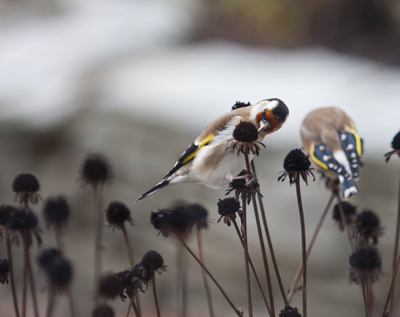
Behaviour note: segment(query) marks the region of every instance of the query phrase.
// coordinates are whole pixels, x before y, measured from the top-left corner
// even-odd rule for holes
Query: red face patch
[[[276,119],[275,115],[274,115],[272,110],[268,109],[264,116],[265,120],[269,123],[271,127],[265,130],[267,132],[271,132],[275,130],[281,126],[282,124],[280,121]]]

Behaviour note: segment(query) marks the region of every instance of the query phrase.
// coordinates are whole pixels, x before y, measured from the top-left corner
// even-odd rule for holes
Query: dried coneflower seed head
[[[71,263],[68,260],[61,256],[53,258],[53,260],[49,262],[47,266],[45,267],[45,271],[51,286],[57,288],[64,288],[68,286],[71,282],[73,275],[73,271]]]
[[[395,136],[392,141],[391,145],[394,150],[400,150],[400,130]]]
[[[133,283],[135,283],[135,281],[139,281],[141,283],[145,283],[145,284],[151,280],[151,271],[144,268],[141,262],[139,262],[132,267],[130,271],[133,277],[132,280]]]
[[[24,210],[20,209],[14,209],[10,214],[7,223],[7,228],[11,230],[20,231],[24,231],[31,230],[37,227],[38,223],[38,219],[36,215],[30,210],[29,209],[25,212]]]
[[[286,306],[285,309],[281,310],[279,317],[301,317],[301,315],[298,311],[297,308],[293,308],[290,306]]]
[[[367,209],[365,209],[357,215],[356,222],[356,228],[359,235],[366,240],[372,239],[374,245],[375,243],[376,245],[378,237],[382,235],[382,229],[380,225],[380,219],[374,211]]]
[[[7,223],[8,219],[10,215],[10,214],[14,208],[14,207],[7,205],[3,205],[1,206],[0,207],[0,226],[5,226]]]
[[[233,198],[228,198],[221,200],[220,198],[217,204],[218,208],[218,213],[222,216],[226,216],[232,214],[234,214],[240,210],[240,205],[239,201],[232,197]]]
[[[386,153],[385,152],[384,158],[385,156],[385,160],[387,163],[390,159],[392,155],[397,154],[400,158],[400,130],[395,136],[392,141],[391,145],[393,150]]]
[[[164,236],[168,236],[170,229],[171,223],[170,219],[171,211],[170,209],[159,209],[151,212],[150,217],[150,222],[157,231],[158,229],[160,233]]]
[[[29,173],[19,173],[14,179],[12,185],[12,189],[15,194],[15,198],[18,202],[27,204],[29,201],[34,204],[38,203],[39,197],[38,192],[40,188],[39,183],[36,177]]]
[[[357,207],[346,201],[342,201],[334,206],[332,214],[332,218],[338,223],[340,229],[342,230],[344,229],[344,225],[341,218],[340,210],[342,209],[346,222],[346,224],[349,224],[353,222],[356,214]]]
[[[52,225],[61,226],[65,225],[67,221],[70,214],[69,207],[65,198],[61,196],[57,197],[52,197],[47,200],[43,209],[44,218],[48,226]]]
[[[99,278],[97,291],[99,295],[109,299],[113,299],[117,296],[123,291],[122,284],[118,277],[114,273],[110,272],[104,274]]]
[[[46,269],[49,265],[55,258],[60,257],[62,256],[60,251],[58,249],[52,248],[48,248],[40,251],[37,256],[36,259],[39,265],[42,269]]]
[[[194,203],[189,205],[186,207],[188,213],[191,213],[194,220],[196,226],[199,230],[208,228],[208,212],[203,206],[199,204]]]
[[[308,156],[300,149],[293,149],[293,150],[289,152],[287,156],[285,157],[283,165],[284,169],[288,172],[299,171],[306,171],[310,168],[311,164],[311,163]]]
[[[246,121],[241,121],[235,128],[233,132],[233,136],[237,141],[242,142],[253,142],[257,140],[258,138],[258,131],[254,124],[250,122]]]
[[[131,223],[133,226],[133,221],[130,215],[130,211],[126,206],[126,205],[122,203],[117,201],[112,201],[108,206],[106,210],[106,218],[110,226],[114,228],[120,229],[124,229],[125,223],[125,221]]]
[[[364,281],[369,278],[373,283],[378,279],[381,272],[381,258],[375,248],[369,247],[362,247],[352,254],[349,259],[350,267],[350,279],[354,281]]]
[[[81,169],[81,176],[84,182],[90,185],[95,186],[100,185],[98,184],[103,184],[109,181],[111,173],[109,165],[106,159],[99,155],[89,155],[85,160]]]
[[[8,284],[9,280],[8,281],[9,275],[9,263],[7,259],[5,258],[1,258],[0,261],[0,283],[3,284]]]
[[[287,155],[284,160],[283,164],[284,170],[281,175],[278,179],[278,181],[284,181],[288,175],[289,177],[289,183],[292,184],[296,182],[301,175],[306,184],[309,184],[307,179],[309,174],[311,174],[315,181],[315,177],[310,168],[311,164],[309,157],[300,149],[292,149]]]
[[[92,317],[114,317],[115,315],[113,310],[110,306],[106,305],[96,306],[92,311]]]
[[[236,101],[236,103],[232,106],[232,110],[234,110],[240,108],[246,107],[251,105],[250,102],[245,103],[240,101]]]
[[[42,243],[40,235],[42,231],[38,226],[38,219],[36,215],[29,209],[18,208],[14,208],[10,214],[6,226],[7,230],[14,236],[18,239],[19,234],[25,239],[29,247],[32,242],[32,237],[35,237],[38,244]]]
[[[148,251],[143,257],[141,261],[141,263],[144,269],[147,270],[156,270],[162,268],[164,264],[164,260],[163,259],[159,253],[155,251]]]

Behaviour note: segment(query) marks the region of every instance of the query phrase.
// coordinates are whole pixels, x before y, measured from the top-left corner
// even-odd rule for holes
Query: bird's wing
[[[208,125],[195,140],[182,154],[174,166],[163,179],[166,179],[172,175],[182,167],[194,159],[194,158],[202,147],[207,146],[214,138],[219,132],[225,129],[230,121],[236,117],[240,116],[243,117],[242,113],[246,113],[243,108],[239,108],[223,115],[218,118]]]
[[[165,179],[172,175],[173,174],[183,166],[185,165],[193,159],[201,148],[206,145],[214,138],[215,134],[211,133],[209,135],[199,142],[196,141],[191,144],[182,154],[174,166],[168,173],[164,178]]]

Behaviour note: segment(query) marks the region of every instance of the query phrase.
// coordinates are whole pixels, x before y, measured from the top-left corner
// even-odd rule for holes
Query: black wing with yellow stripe
[[[199,150],[204,146],[210,143],[214,136],[215,135],[211,133],[203,140],[198,144],[195,143],[195,142],[190,145],[180,157],[173,167],[164,178],[165,179],[172,175],[173,174],[183,166],[192,160],[196,155]]]

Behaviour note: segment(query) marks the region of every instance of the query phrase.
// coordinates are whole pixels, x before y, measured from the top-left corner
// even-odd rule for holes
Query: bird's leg
[[[232,180],[244,180],[246,183],[246,187],[248,187],[248,188],[258,183],[258,180],[255,173],[251,171],[249,173],[245,170],[241,173],[242,174],[232,178]]]

